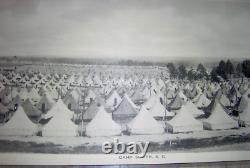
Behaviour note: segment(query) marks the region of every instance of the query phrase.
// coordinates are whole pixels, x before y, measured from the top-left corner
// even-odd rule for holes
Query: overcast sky
[[[0,56],[11,56],[15,55],[20,56],[50,56],[99,57],[130,59],[143,58],[147,60],[164,60],[188,58],[220,58],[224,57],[229,58],[249,58],[250,54],[250,0],[172,0],[73,0],[0,0]]]

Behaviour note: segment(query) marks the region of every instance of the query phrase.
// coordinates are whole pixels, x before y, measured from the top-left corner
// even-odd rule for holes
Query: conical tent
[[[89,84],[89,86],[93,85],[93,81],[90,75],[85,79],[85,80],[88,86]]]
[[[32,87],[30,91],[28,93],[29,98],[35,100],[39,100],[40,98],[40,96],[36,90]]]
[[[145,87],[142,92],[144,99],[148,99],[150,96],[150,90],[147,88],[149,87]]]
[[[86,135],[91,137],[106,136],[110,136],[117,135],[121,134],[121,126],[113,121],[111,115],[106,112],[103,106],[100,106],[97,113],[90,123],[86,126]]]
[[[138,88],[136,88],[134,93],[132,94],[131,99],[135,102],[140,102],[144,101],[144,97],[142,93],[142,92],[143,91]]]
[[[1,103],[0,104],[0,123],[2,123],[8,120],[10,115],[10,110],[8,109],[11,109],[7,107]]]
[[[178,94],[181,99],[185,102],[189,101],[188,100],[187,96],[186,96],[181,90]]]
[[[47,92],[47,89],[43,86],[39,89],[38,93],[41,97],[42,96]]]
[[[106,105],[109,107],[111,107],[115,108],[120,104],[122,100],[120,96],[119,95],[116,90],[114,90],[111,95],[110,95],[106,101]]]
[[[163,117],[167,116],[165,117],[170,117],[174,116],[174,113],[173,112],[169,112],[160,102],[159,100],[156,100],[152,108],[151,107],[149,111],[153,117]]]
[[[49,94],[50,97],[52,97],[52,99],[58,99],[59,95],[58,91],[56,89],[50,88],[50,91],[46,93]]]
[[[240,115],[240,119],[244,121],[245,121],[246,125],[250,125],[250,102],[248,102],[242,113]]]
[[[27,115],[31,117],[39,117],[41,115],[41,111],[36,108],[36,107],[32,105],[31,101],[28,99],[27,98],[23,104],[23,108]]]
[[[191,96],[196,96],[202,94],[198,91],[200,90],[194,85],[192,90],[191,91]]]
[[[10,103],[11,99],[11,95],[9,91],[5,88],[5,89],[0,92],[0,102],[4,105],[8,105]]]
[[[164,133],[164,129],[162,125],[156,121],[153,117],[147,110],[144,106],[142,106],[138,114],[132,121],[128,123],[129,131],[133,134],[160,134]]]
[[[82,95],[80,94],[82,93],[78,92],[80,91],[75,89],[70,93],[76,102],[78,102],[80,99]]]
[[[77,125],[74,124],[71,120],[73,113],[72,111],[68,110],[68,109],[63,103],[61,99],[52,107],[52,109],[46,114],[49,114],[45,116],[50,117],[52,117],[52,119],[43,127],[42,131],[42,135],[45,136],[63,136],[68,137],[77,136]]]
[[[98,103],[97,104],[94,100],[87,109],[85,113],[83,114],[83,118],[85,121],[89,121],[92,120],[98,111],[99,110]]]
[[[79,100],[76,101],[71,94],[67,95],[63,100],[64,104],[66,105],[69,110],[75,111],[75,110],[79,109],[79,103],[78,105]]]
[[[149,98],[143,105],[144,105],[146,109],[151,109],[158,100],[158,98],[154,95],[152,94]]]
[[[177,114],[174,118],[167,122],[167,127],[170,131],[175,133],[178,132],[186,132],[199,131],[203,130],[203,126],[201,122],[197,120],[193,117],[192,112],[189,111],[188,106],[187,108],[185,103],[181,108],[182,109],[178,110]]]
[[[185,105],[185,106],[187,109],[187,110],[191,112],[191,115],[192,113],[194,117],[197,117],[201,115],[204,115],[204,112],[203,111],[198,109],[191,101],[188,101]]]
[[[11,112],[16,111],[16,110],[18,106],[17,103],[16,105],[14,101],[11,101],[7,106],[8,108]]]
[[[229,99],[226,95],[222,94],[220,100],[221,104],[225,106],[230,106],[230,104],[231,104]]]
[[[22,88],[19,94],[19,95],[22,100],[27,100],[25,99],[29,98],[28,91],[26,88]]]
[[[203,94],[201,94],[198,101],[196,102],[195,103],[196,106],[200,108],[205,107],[206,107],[212,102],[205,96],[204,92]]]
[[[0,135],[8,135],[19,136],[17,135],[28,136],[35,135],[37,132],[38,127],[29,119],[21,106],[20,106],[14,114],[10,119],[8,122],[1,126],[0,127]]]
[[[15,98],[14,96],[12,103],[13,101],[13,104],[18,106],[21,105],[21,100],[19,95],[18,94]]]
[[[102,84],[102,82],[99,75],[95,75],[93,80],[95,84],[100,85]]]
[[[181,107],[183,103],[183,100],[178,96],[180,95],[176,95],[176,96],[168,105],[168,107],[172,110],[179,110]]]
[[[121,123],[125,123],[131,120],[131,118],[135,117],[137,115],[137,111],[134,104],[133,103],[129,98],[127,95],[125,95],[122,100],[122,101],[117,108],[113,113],[112,116],[113,114],[113,118],[116,122],[117,121]]]
[[[59,114],[64,113],[62,114],[66,114],[67,113],[69,118],[71,119],[73,115],[73,111],[70,111],[63,102],[62,99],[59,99],[54,105],[48,112],[45,116],[45,118],[49,118],[52,117],[58,113]]]
[[[227,114],[225,110],[222,106],[221,103],[218,102],[218,100],[216,100],[211,112],[211,114],[208,119],[204,120],[203,122],[204,128],[213,130],[216,129],[226,129],[237,128],[238,126],[238,122],[233,119]]]
[[[91,89],[90,89],[85,99],[85,103],[91,103],[91,101],[93,101],[96,97],[96,93]]]
[[[241,93],[242,95],[246,93],[250,94],[250,86],[247,82],[241,87],[240,91],[241,89]]]
[[[140,108],[136,105],[134,103],[131,99],[126,93],[123,98],[124,98],[131,104],[133,108],[137,109]]]
[[[176,95],[175,91],[171,89],[168,89],[167,94],[168,95],[166,95],[168,99],[173,99]]]
[[[6,114],[9,110],[8,108],[1,103],[0,104],[0,115]]]
[[[165,86],[165,84],[163,80],[161,79],[159,79],[158,82],[158,84],[160,88],[164,88]]]
[[[156,97],[157,97],[159,101],[161,99],[163,101],[165,96],[163,92],[160,90],[158,91],[157,92]]]
[[[49,96],[51,95],[45,94],[44,94],[41,99],[37,105],[37,108],[43,112],[46,112],[51,109],[54,103],[55,103],[54,100]]]
[[[98,94],[95,99],[94,101],[98,104],[100,104],[104,106],[105,108],[106,106],[105,99]]]
[[[240,112],[243,112],[246,107],[247,109],[248,102],[250,102],[250,97],[248,97],[248,96],[250,92],[249,91],[244,94],[243,95],[240,101],[239,107],[238,108]]]
[[[0,92],[5,89],[5,87],[0,81]],[[1,78],[0,77],[0,79],[1,79]]]
[[[15,96],[19,95],[18,87],[13,87],[12,90],[12,94],[11,92],[12,96],[13,97],[17,97]]]

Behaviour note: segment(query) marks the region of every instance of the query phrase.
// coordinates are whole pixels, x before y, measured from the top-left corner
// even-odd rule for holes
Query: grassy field
[[[224,137],[220,136],[211,138],[195,139],[193,138],[180,140],[166,141],[163,143],[155,143],[151,142],[148,149],[148,152],[179,152],[200,151],[198,152],[215,151],[219,150],[221,151],[226,150],[224,151],[233,150],[250,150],[250,133],[245,135],[232,135]],[[25,142],[14,140],[15,141],[5,140],[0,140],[0,152],[3,153],[9,152],[28,153],[42,153],[61,154],[65,154],[98,153],[102,153],[101,146],[99,145],[95,145],[86,143],[82,145],[74,146],[70,146],[59,144],[49,143],[45,143]]]

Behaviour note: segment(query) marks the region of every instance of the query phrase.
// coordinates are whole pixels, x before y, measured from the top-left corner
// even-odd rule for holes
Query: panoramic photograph
[[[100,156],[104,159],[109,154],[118,154],[121,161],[126,155],[127,163],[132,156],[156,160],[161,154],[162,159],[169,154],[206,153],[212,156],[213,152],[250,151],[250,30],[250,1],[241,0],[237,1],[229,0],[186,0],[109,0],[105,1],[91,0],[53,0],[0,0],[0,151],[1,155],[10,154],[38,154],[58,156],[62,154]],[[7,163],[0,158],[0,164]],[[220,156],[223,162],[223,152]]]

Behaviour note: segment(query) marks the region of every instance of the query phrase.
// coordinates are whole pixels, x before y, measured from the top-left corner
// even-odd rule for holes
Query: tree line
[[[228,61],[226,62],[223,60],[221,60],[217,66],[213,68],[210,74],[211,78],[212,81],[219,82],[221,79],[226,80],[227,80],[233,77],[239,78],[240,77],[245,77],[250,78],[250,59],[249,61],[248,59],[241,62],[240,62],[235,66],[232,64],[230,60],[226,60]]]
[[[170,78],[177,78],[183,80],[185,79],[190,80],[208,79],[209,76],[206,69],[203,64],[200,63],[196,68],[189,68],[191,69],[187,70],[184,64],[182,64],[177,67],[173,64],[175,63],[168,63],[167,66],[170,74]]]
[[[236,66],[229,60],[225,61],[221,60],[218,65],[213,68],[212,68],[211,72],[208,72],[208,71],[201,62],[196,68],[190,67],[192,68],[187,69],[184,64],[179,64],[181,65],[177,66],[176,67],[174,63],[169,63],[166,65],[168,69],[170,74],[170,78],[173,78],[183,80],[199,80],[203,79],[218,82],[222,80],[227,80],[233,77],[245,77],[250,78],[250,60],[245,60],[241,62],[239,62]]]

